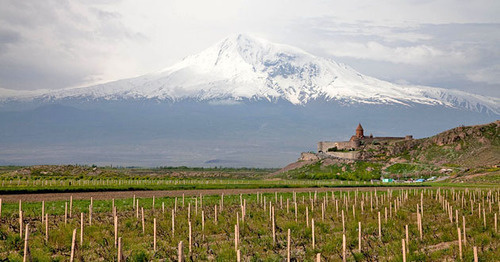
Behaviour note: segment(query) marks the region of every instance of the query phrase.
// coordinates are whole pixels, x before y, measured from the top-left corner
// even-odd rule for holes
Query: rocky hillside
[[[499,135],[500,121],[495,122],[483,125],[469,126],[462,126],[443,132],[432,137],[410,141],[405,141],[394,145],[388,157],[401,157],[411,162],[432,164],[440,166],[446,165],[451,166],[457,166],[466,168],[485,167],[497,166],[500,165],[500,137]]]
[[[387,142],[379,141],[364,145],[359,151],[359,157],[358,161],[334,158],[325,154],[307,153],[302,153],[301,157],[298,162],[289,165],[273,175],[290,178],[313,178],[360,179],[365,180],[377,178],[382,176],[399,178],[404,177],[425,177],[443,174],[455,175],[468,173],[481,172],[485,170],[496,171],[500,165],[500,138],[499,134],[500,120],[488,124],[472,126],[462,126],[449,130],[428,138]]]

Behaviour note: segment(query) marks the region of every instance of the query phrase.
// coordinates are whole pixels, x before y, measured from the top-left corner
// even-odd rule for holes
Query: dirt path
[[[97,200],[132,198],[134,195],[141,198],[156,197],[163,197],[182,196],[183,194],[186,196],[201,195],[218,195],[223,194],[227,195],[238,194],[249,194],[259,192],[263,193],[286,192],[307,192],[344,191],[352,191],[356,190],[363,191],[368,191],[376,189],[382,191],[389,189],[389,187],[340,187],[338,188],[284,188],[240,189],[218,189],[196,190],[182,190],[160,191],[119,191],[97,192],[83,192],[61,193],[22,194],[14,195],[0,195],[0,198],[5,202],[16,202],[20,200],[24,202],[52,201],[63,200],[68,200],[72,195],[74,200],[83,199],[90,199],[90,196]],[[395,190],[413,188],[421,188],[419,187],[390,187],[390,189]]]

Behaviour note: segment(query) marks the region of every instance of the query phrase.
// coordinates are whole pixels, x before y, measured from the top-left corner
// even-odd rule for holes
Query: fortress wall
[[[355,148],[355,145],[350,141],[335,141],[337,142],[329,141],[325,141],[321,142],[318,142],[318,152],[327,152],[329,148],[337,147],[338,150],[341,150]]]
[[[338,158],[346,159],[355,160],[359,159],[360,153],[356,151],[352,151],[350,152],[325,152],[325,154]]]
[[[336,144],[333,146],[336,146],[338,150],[350,149],[355,147],[355,146],[351,141],[348,141],[344,142],[333,142]]]
[[[324,142],[318,142],[318,152],[327,152],[328,148],[330,148],[335,147],[335,143],[337,142],[326,141],[322,141]]]

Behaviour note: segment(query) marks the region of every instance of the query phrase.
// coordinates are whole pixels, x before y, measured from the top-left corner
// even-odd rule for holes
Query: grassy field
[[[125,261],[177,261],[179,241],[184,243],[183,253],[187,260],[198,261],[203,260],[236,261],[235,236],[235,225],[239,225],[239,240],[238,245],[243,261],[284,261],[287,256],[287,229],[291,230],[290,256],[293,261],[313,261],[319,252],[322,261],[342,261],[342,234],[346,237],[346,260],[351,261],[402,261],[402,239],[406,238],[404,227],[408,224],[409,242],[407,256],[408,261],[430,261],[459,260],[457,227],[463,228],[461,217],[465,218],[466,242],[463,246],[463,260],[471,261],[473,257],[473,247],[477,246],[479,261],[493,261],[500,256],[499,232],[495,230],[494,216],[500,211],[499,188],[471,188],[447,189],[442,188],[373,190],[368,188],[347,192],[336,189],[327,192],[285,193],[249,194],[224,196],[221,211],[222,195],[212,195],[180,198],[155,198],[154,207],[152,198],[139,198],[139,207],[144,209],[144,230],[140,209],[134,208],[133,199],[118,199],[114,201],[118,222],[118,236],[122,238]],[[30,234],[28,244],[33,261],[68,261],[71,250],[72,231],[77,228],[76,257],[83,257],[87,261],[117,261],[117,251],[114,242],[113,200],[94,200],[92,206],[92,226],[89,215],[90,199],[73,201],[72,216],[64,223],[65,206],[68,201],[45,202],[45,211],[48,215],[48,241],[45,240],[45,223],[41,222],[42,202],[22,203],[23,225],[29,224]],[[0,260],[21,261],[24,254],[24,241],[19,232],[19,203],[3,203],[0,227]],[[84,216],[84,239],[80,245],[80,213]],[[154,241],[153,219],[157,220],[157,243],[155,252]],[[422,239],[417,224],[417,212],[422,214]],[[361,252],[358,248],[358,222],[361,222]],[[191,248],[189,252],[189,221],[192,227]],[[381,215],[381,236],[378,232],[378,211]],[[172,209],[175,215],[175,226],[172,232]],[[312,219],[315,224],[313,245]],[[423,213],[416,208],[423,203]],[[274,219],[269,206],[275,209]],[[276,234],[273,242],[273,221]],[[217,204],[217,221],[215,221],[215,208]],[[295,203],[297,203],[297,220],[295,214]],[[342,222],[342,211],[344,215],[344,228]]]
[[[22,167],[0,167],[0,194],[51,193],[76,192],[121,191],[154,190],[189,190],[212,189],[244,189],[277,188],[331,187],[360,187],[383,186],[401,186],[397,184],[388,184],[374,183],[369,180],[357,181],[350,181],[360,176],[378,178],[365,169],[373,166],[360,162],[358,168],[352,171],[352,175],[341,179],[332,179],[328,176],[323,177],[322,173],[314,168],[307,172],[316,173],[315,177],[303,176],[293,177],[293,179],[270,176],[275,169],[192,168],[181,167],[149,168],[123,168],[76,166],[44,166]],[[403,184],[408,187],[417,184]]]

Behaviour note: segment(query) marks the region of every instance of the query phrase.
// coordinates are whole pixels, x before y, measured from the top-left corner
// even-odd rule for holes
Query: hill
[[[457,127],[427,138],[408,140],[402,140],[385,143],[374,142],[361,146],[357,152],[359,156],[357,160],[336,158],[324,153],[302,153],[301,158],[297,162],[293,163],[273,174],[274,176],[291,178],[336,179],[359,179],[363,180],[378,179],[382,177],[405,178],[428,177],[439,175],[450,175],[457,180],[461,176],[468,176],[475,175],[474,178],[483,179],[485,173],[499,176],[500,156],[500,139],[499,135],[500,121],[496,121],[488,124]]]

